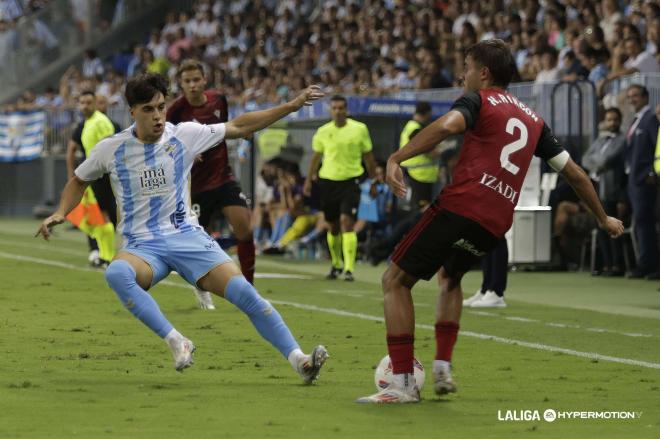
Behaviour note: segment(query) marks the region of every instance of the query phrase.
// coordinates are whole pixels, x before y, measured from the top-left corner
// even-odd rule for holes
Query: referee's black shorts
[[[319,185],[321,208],[324,214],[326,221],[331,222],[338,220],[341,214],[349,215],[355,219],[357,217],[357,213],[360,201],[360,195],[359,178],[355,177],[347,180],[337,181],[319,178]]]
[[[476,222],[464,217],[442,209],[435,202],[429,206],[415,226],[404,236],[395,249],[391,259],[400,268],[408,274],[416,278],[428,280],[443,266],[449,276],[453,277],[466,272],[483,256],[495,248],[500,239]]]

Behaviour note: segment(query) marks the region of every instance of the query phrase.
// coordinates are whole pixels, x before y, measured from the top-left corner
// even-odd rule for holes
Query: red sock
[[[413,373],[413,368],[414,336],[411,334],[403,334],[399,335],[387,335],[388,350],[393,369],[393,374],[409,373]]]
[[[450,362],[453,350],[457,337],[459,329],[459,324],[451,321],[437,322],[435,328],[436,344],[437,350],[435,359]]]
[[[250,284],[254,284],[255,260],[255,248],[254,243],[252,239],[248,241],[238,241],[237,246],[238,255],[242,273],[246,279]]]

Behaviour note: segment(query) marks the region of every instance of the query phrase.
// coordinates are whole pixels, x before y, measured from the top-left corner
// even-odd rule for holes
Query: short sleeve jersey
[[[498,237],[503,236],[512,224],[513,212],[518,200],[522,185],[533,155],[547,161],[565,151],[561,146],[541,117],[513,95],[497,89],[483,89],[478,92],[469,92],[457,100],[451,109],[458,111],[464,116],[467,128],[451,184],[445,187],[439,196],[439,207],[475,221]]]
[[[323,155],[322,165],[319,171],[319,177],[325,179],[336,181],[342,181],[357,177],[363,174],[362,155],[372,150],[372,145],[368,129],[365,124],[349,118],[344,126],[338,128],[333,120],[320,127],[314,135],[312,141],[313,150]]]
[[[141,241],[155,239],[168,235],[185,232],[199,227],[197,218],[190,208],[189,179],[195,157],[223,141],[225,134],[225,124],[204,125],[186,121],[176,126],[166,122],[164,133],[156,143],[144,144],[134,136],[134,125],[112,137],[102,140],[91,152],[85,161],[76,168],[75,175],[85,181],[93,181],[108,173],[116,198],[121,218],[117,229],[129,245]]]
[[[167,109],[167,121],[176,124],[188,121],[197,122],[201,124],[214,124],[228,122],[228,107],[226,97],[215,90],[206,90],[204,93],[207,99],[206,104],[199,106],[192,106],[184,96],[178,97]],[[229,162],[226,142],[221,141],[216,148],[210,149],[203,154],[202,161],[194,164],[192,171],[192,193],[195,194],[216,188],[234,179]]]

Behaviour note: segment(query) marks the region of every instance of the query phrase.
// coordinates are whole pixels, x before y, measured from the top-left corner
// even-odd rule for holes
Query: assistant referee
[[[330,109],[332,120],[319,128],[312,139],[313,154],[303,189],[305,196],[311,195],[312,180],[318,171],[321,204],[321,208],[330,227],[327,239],[332,261],[332,266],[327,278],[335,280],[343,271],[345,281],[353,281],[358,240],[354,228],[360,197],[359,179],[364,172],[362,161],[364,159],[369,176],[374,179],[376,166],[372,150],[372,145],[367,126],[363,123],[347,118],[347,100],[342,96],[336,95],[331,98]]]

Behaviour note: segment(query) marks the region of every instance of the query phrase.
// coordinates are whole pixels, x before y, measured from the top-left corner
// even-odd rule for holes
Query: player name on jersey
[[[479,183],[489,188],[498,193],[511,202],[515,207],[516,201],[516,196],[518,195],[518,191],[514,190],[512,187],[498,179],[498,178],[494,176],[484,172]]]
[[[497,98],[494,94],[487,97],[487,101],[493,106],[496,106],[502,104],[511,104],[516,106],[519,108],[529,116],[536,122],[539,120],[538,116],[528,107],[524,103],[520,101],[514,96],[501,94],[497,94]]]

